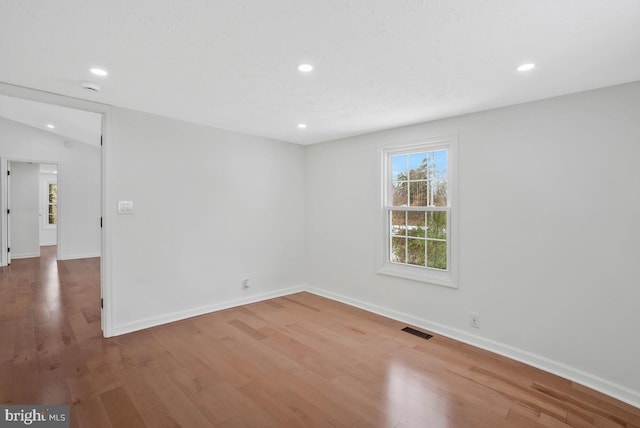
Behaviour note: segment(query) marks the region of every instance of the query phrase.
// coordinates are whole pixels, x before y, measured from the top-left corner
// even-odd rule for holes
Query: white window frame
[[[457,136],[452,136],[428,139],[407,143],[382,146],[381,155],[381,191],[379,215],[379,226],[377,253],[377,273],[385,275],[454,288],[458,287],[457,280],[458,260],[457,256],[458,242],[457,213]],[[447,168],[448,180],[447,197],[448,207],[436,210],[448,211],[447,236],[447,270],[398,263],[390,261],[391,238],[390,229],[390,214],[393,205],[387,203],[391,200],[393,193],[392,183],[391,156],[398,155],[432,151],[447,149]],[[403,210],[412,210],[412,207],[402,207]]]

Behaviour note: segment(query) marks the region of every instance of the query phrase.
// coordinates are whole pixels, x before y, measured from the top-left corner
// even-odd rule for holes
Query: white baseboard
[[[306,287],[305,291],[350,305],[445,336],[495,353],[529,365],[559,376],[588,387],[640,409],[640,392],[632,390],[599,377],[538,355],[457,329],[399,312],[346,296],[312,287]]]
[[[18,259],[31,258],[35,258],[40,257],[40,253],[38,252],[34,253],[28,253],[16,254],[12,253],[11,255],[11,259]]]
[[[57,245],[56,241],[48,241],[44,242],[40,242],[40,246],[53,246]]]
[[[367,302],[313,287],[303,285],[245,297],[222,302],[127,323],[114,327],[113,336],[120,335],[221,310],[305,291],[402,322],[475,346],[532,366],[588,387],[636,407],[640,408],[640,392],[632,390],[599,377],[536,354],[454,328],[386,308]]]
[[[101,257],[101,253],[97,251],[97,253],[76,254],[68,255],[61,255],[58,260],[70,260],[88,258],[92,258]]]
[[[230,300],[173,313],[147,318],[113,327],[112,337],[152,327],[177,321],[218,311],[248,304],[305,291],[306,287],[297,286],[249,296],[237,299]]]

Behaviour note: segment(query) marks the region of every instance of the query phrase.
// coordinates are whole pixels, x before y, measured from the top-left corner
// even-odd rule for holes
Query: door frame
[[[11,262],[11,255],[9,249],[11,244],[10,221],[10,203],[9,203],[11,196],[9,161],[0,157],[0,196],[1,194],[0,204],[2,211],[2,216],[0,217],[1,227],[0,235],[3,237],[1,244],[2,248],[0,252],[0,266],[8,266]],[[7,179],[1,179],[5,177]]]
[[[11,191],[9,170],[9,163],[14,162],[56,165],[59,175],[61,167],[58,161],[5,157],[0,157],[0,175],[3,179],[0,179],[0,208],[1,206],[0,219],[1,229],[0,233],[1,237],[0,260],[0,267],[7,266],[11,263],[11,255],[8,249],[11,243],[10,220],[10,215],[8,211],[11,208],[10,203]],[[58,178],[58,207],[65,203],[61,201],[60,195],[65,191],[60,192],[60,181]],[[56,242],[59,244],[60,228],[59,222],[56,226]],[[60,245],[56,246],[56,258],[60,260]],[[39,193],[38,197],[40,201],[41,196]],[[39,220],[39,227],[41,226]]]
[[[96,219],[96,223],[99,227],[102,218],[100,270],[101,298],[103,303],[101,311],[101,325],[104,337],[111,337],[113,333],[113,319],[112,290],[111,253],[112,243],[108,230],[115,216],[115,210],[107,210],[109,190],[108,170],[109,160],[113,150],[109,143],[112,106],[92,101],[85,100],[24,87],[0,82],[0,94],[23,99],[51,104],[102,114],[102,122],[101,173],[102,177],[101,188],[101,219]]]

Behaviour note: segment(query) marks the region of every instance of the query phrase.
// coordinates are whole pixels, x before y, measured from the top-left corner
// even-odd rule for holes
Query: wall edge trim
[[[61,256],[58,260],[62,261],[63,260],[71,260],[87,258],[93,258],[100,257],[102,256],[100,252],[95,252],[97,253],[76,254],[66,255],[61,255]]]
[[[33,253],[11,254],[11,259],[19,259],[32,258],[36,258],[40,257],[40,253],[38,251],[37,253]]]
[[[235,299],[228,300],[185,310],[173,312],[168,314],[150,317],[139,320],[118,325],[113,327],[112,336],[117,336],[157,326],[219,311],[261,301],[293,294],[298,292],[307,291],[305,286],[293,286],[295,287],[284,288],[272,291]]]
[[[531,366],[580,384],[640,409],[640,393],[602,378],[536,354],[502,343],[488,339],[437,323],[340,294],[307,285],[299,285],[221,302],[159,316],[151,317],[115,326],[113,330],[113,336],[121,335],[226,309],[302,292],[307,292],[415,326],[429,331],[497,354]]]
[[[314,287],[307,286],[305,291],[352,306],[421,328],[450,338],[512,359],[580,384],[640,409],[640,392],[630,389],[594,375],[530,352],[502,343],[488,339],[421,318],[386,308],[364,301]]]

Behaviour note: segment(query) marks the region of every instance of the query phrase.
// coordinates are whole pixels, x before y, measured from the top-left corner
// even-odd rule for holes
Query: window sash
[[[390,205],[383,208],[388,211],[412,211],[435,212],[450,211],[451,207],[447,206],[440,207],[422,206],[394,206]]]
[[[425,269],[431,271],[447,273],[451,271],[451,258],[452,254],[451,243],[451,207],[418,207],[396,206],[389,206],[385,208],[385,214],[387,229],[385,250],[385,262],[400,266],[410,266],[413,268]],[[425,212],[423,213],[434,212],[446,212],[447,232],[446,239],[423,237],[396,235],[393,234],[391,211]],[[443,269],[434,267],[417,265],[404,262],[399,262],[391,260],[393,237],[398,238],[416,239],[425,241],[446,242],[446,269]],[[425,253],[425,262],[427,257]]]
[[[50,225],[56,225],[57,223],[57,212],[53,214],[53,207],[58,205],[53,203],[49,203],[48,205],[47,216],[47,224]],[[53,216],[55,221],[51,222],[52,218]]]
[[[451,158],[450,143],[445,144],[417,144],[413,146],[384,150],[385,173],[384,178],[385,183],[384,200],[385,224],[388,225],[385,240],[385,262],[401,266],[409,266],[437,272],[449,272],[451,267],[451,239],[450,235],[451,209]],[[446,240],[438,240],[441,242],[446,242],[447,262],[447,268],[443,269],[393,261],[391,257],[392,251],[392,238],[394,237],[391,226],[391,211],[432,212],[447,212],[447,235]],[[393,200],[393,181],[392,160],[393,156],[409,155],[414,154],[435,152],[444,150],[447,152],[447,206],[416,206],[406,205],[398,206],[390,204]],[[425,180],[414,180],[407,176],[407,182],[416,182]],[[425,240],[434,240],[433,237]]]
[[[57,222],[58,214],[57,210],[58,202],[58,193],[57,182],[47,180],[46,183],[45,205],[44,207],[46,211],[44,214],[44,218],[43,227],[48,229],[52,229],[57,227]],[[54,211],[55,222],[51,222],[51,216]],[[55,201],[51,201],[53,195],[55,195]]]

